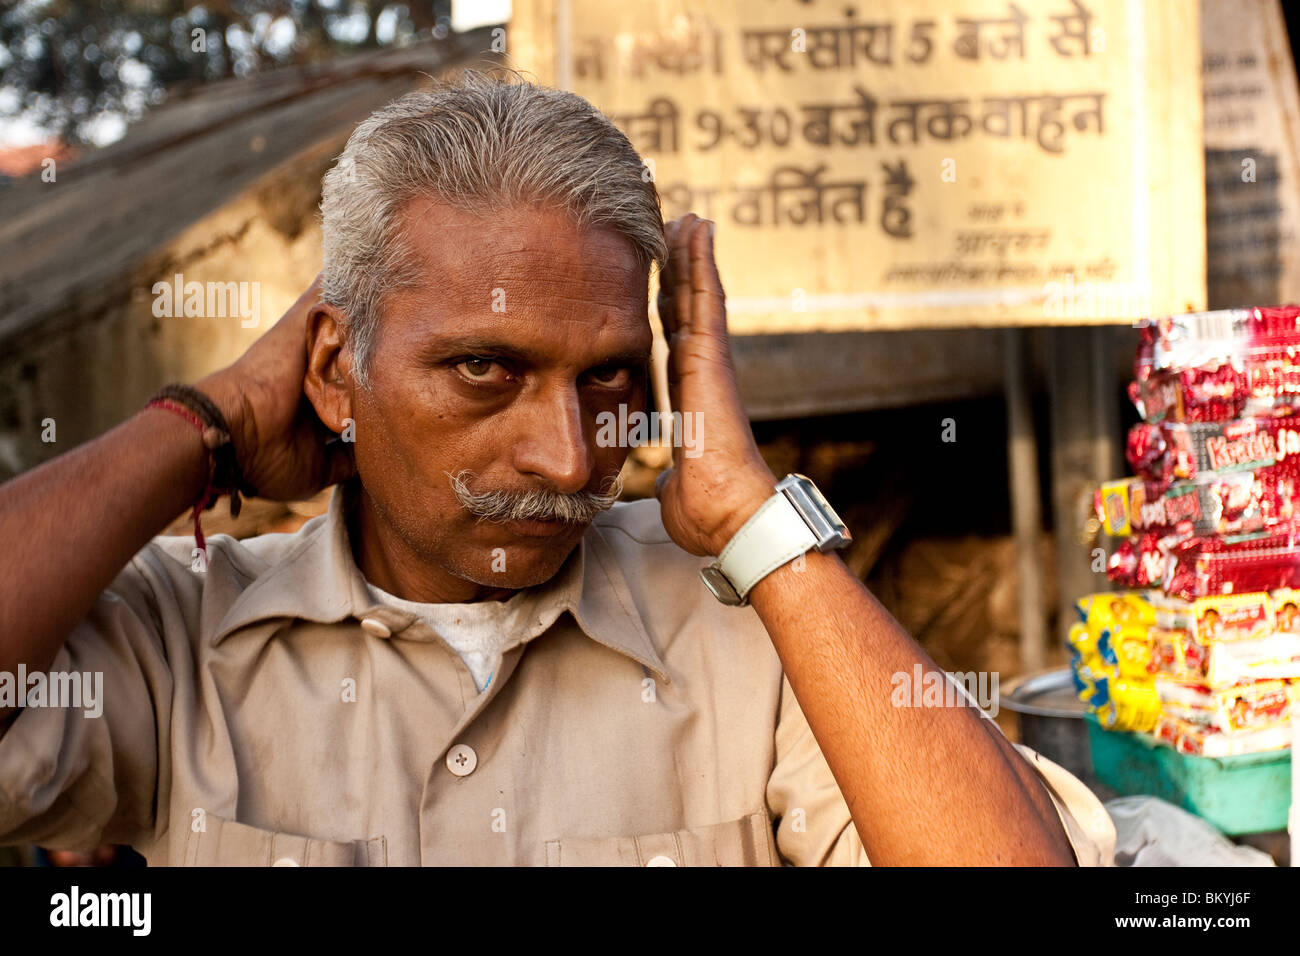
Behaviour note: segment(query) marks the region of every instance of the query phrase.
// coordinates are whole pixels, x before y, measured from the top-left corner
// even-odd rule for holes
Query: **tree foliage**
[[[245,0],[5,0],[0,16],[0,121],[20,115],[71,143],[87,137],[87,121],[109,113],[133,120],[176,87],[249,74],[271,67],[314,62],[355,51],[409,42],[417,37],[446,35],[450,0]]]

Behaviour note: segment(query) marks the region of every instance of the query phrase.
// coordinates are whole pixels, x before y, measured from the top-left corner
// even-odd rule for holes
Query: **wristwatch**
[[[700,572],[707,589],[724,605],[741,606],[748,603],[748,594],[759,581],[772,571],[814,548],[821,552],[844,548],[852,542],[850,532],[812,481],[803,475],[790,474],[776,484],[774,493],[730,540],[714,563]]]

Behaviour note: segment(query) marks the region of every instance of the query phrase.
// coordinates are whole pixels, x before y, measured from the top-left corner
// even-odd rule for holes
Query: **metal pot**
[[[1084,720],[1085,706],[1076,693],[1069,667],[1015,678],[1000,693],[1000,706],[1017,713],[1022,743],[1063,767],[1091,787],[1096,787],[1087,728]]]

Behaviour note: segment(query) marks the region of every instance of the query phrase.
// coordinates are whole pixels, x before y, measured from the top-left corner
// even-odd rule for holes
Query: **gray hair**
[[[405,240],[398,216],[408,200],[430,195],[458,209],[475,212],[515,205],[542,204],[569,212],[580,229],[605,224],[629,239],[645,269],[666,262],[667,250],[658,192],[640,157],[621,131],[585,99],[571,93],[536,85],[513,73],[501,77],[467,70],[460,77],[431,89],[407,94],[373,114],[355,129],[336,165],[324,177],[321,207],[324,255],[322,300],[344,313],[357,385],[369,388],[367,369],[382,297],[391,290],[410,286],[419,276],[419,264]]]

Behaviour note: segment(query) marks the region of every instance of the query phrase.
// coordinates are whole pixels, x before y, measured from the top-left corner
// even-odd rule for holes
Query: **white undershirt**
[[[520,591],[506,601],[485,601],[461,604],[411,602],[394,596],[367,581],[367,586],[375,602],[416,615],[458,652],[468,668],[480,693],[485,690],[500,664],[505,651],[544,632],[558,617],[563,608],[552,606],[537,614],[526,600],[528,591]]]

